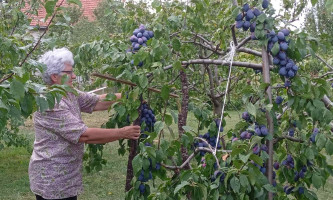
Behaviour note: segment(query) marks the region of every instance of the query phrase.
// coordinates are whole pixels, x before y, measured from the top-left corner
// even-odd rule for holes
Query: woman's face
[[[64,70],[59,74],[55,74],[51,75],[51,78],[54,84],[62,84],[63,78],[65,81],[64,85],[65,84],[66,84],[72,87],[72,82],[74,78],[75,80],[76,76],[73,71],[73,69],[71,65],[66,63],[65,66]]]

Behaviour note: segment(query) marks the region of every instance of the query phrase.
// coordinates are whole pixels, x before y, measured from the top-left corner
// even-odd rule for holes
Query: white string
[[[222,123],[224,112],[225,105],[226,103],[227,93],[229,86],[231,74],[233,61],[236,51],[236,47],[233,42],[232,40],[230,43],[230,50],[228,54],[226,56],[226,61],[229,62],[230,62],[229,71],[228,77],[227,84],[225,92],[223,104],[221,114],[218,130],[216,144],[213,154],[216,155],[217,147],[219,140],[220,134],[220,130]]]

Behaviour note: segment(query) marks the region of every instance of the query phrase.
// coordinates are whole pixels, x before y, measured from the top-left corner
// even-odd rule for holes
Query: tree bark
[[[262,64],[263,74],[263,78],[265,83],[271,83],[270,78],[270,77],[269,56],[267,52],[265,47],[262,47],[262,59],[263,63]],[[272,178],[273,169],[273,140],[269,140],[268,142],[267,140],[268,151],[269,149],[268,169],[267,176],[270,184],[274,183],[273,182],[273,176]],[[266,111],[266,115],[268,128],[270,134],[274,135],[273,119],[268,111]],[[270,84],[266,89],[266,98],[268,99],[270,104],[272,104],[272,92]],[[269,191],[268,198],[269,200],[273,200],[273,193]]]
[[[132,187],[131,182],[134,176],[132,162],[134,158],[137,154],[138,140],[129,140],[130,151],[129,154],[127,168],[126,182],[125,187],[125,192],[128,192]],[[138,108],[139,115],[137,119],[133,122],[133,125],[137,125],[140,126],[141,110],[141,104],[139,110]]]
[[[182,95],[183,93],[182,99],[180,111],[178,117],[178,125],[179,137],[181,138],[185,131],[183,131],[185,130],[181,127],[186,126],[188,110],[188,103],[189,99],[188,88],[188,82],[186,73],[182,70],[181,72],[180,70],[180,77],[182,85]],[[185,148],[182,144],[181,149],[182,161],[185,162],[188,158],[188,153],[186,147]],[[185,168],[186,169],[190,169],[190,167],[188,163]]]

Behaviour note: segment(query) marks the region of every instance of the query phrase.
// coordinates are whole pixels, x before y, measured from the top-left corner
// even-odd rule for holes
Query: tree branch
[[[297,138],[292,137],[285,135],[287,136],[278,137],[274,139],[274,144],[280,141],[280,140],[287,139],[294,142],[304,143],[305,141],[302,140]]]
[[[316,54],[314,55],[328,67],[332,70],[333,70],[333,67],[330,65],[322,58]]]
[[[232,36],[234,44],[237,48],[238,44],[235,31],[235,25],[233,25],[235,24],[231,25]]]
[[[27,59],[31,54],[34,50],[35,51],[41,40],[44,36],[48,30],[50,25],[51,24],[53,20],[56,15],[57,11],[57,7],[58,8],[63,4],[64,0],[62,0],[60,4],[55,6],[56,8],[50,20],[43,33],[40,37],[39,39],[33,48],[26,56],[22,62],[20,63],[19,67],[20,67],[25,63]]]

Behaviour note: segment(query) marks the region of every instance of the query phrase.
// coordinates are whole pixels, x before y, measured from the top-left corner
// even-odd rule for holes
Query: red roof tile
[[[43,22],[46,15],[46,11],[44,7],[39,8],[38,11],[38,15],[33,15],[28,13],[30,8],[30,6],[28,2],[26,2],[25,6],[26,7],[22,9],[22,12],[28,16],[28,18],[32,19],[30,26],[36,26],[38,25],[42,27],[45,26],[47,26],[51,18],[51,16],[47,18],[48,19],[44,22]],[[82,17],[83,16],[88,18],[88,20],[93,21],[95,18],[94,11],[97,7],[99,3],[102,0],[81,0],[82,8],[81,6],[81,10],[83,11]],[[64,0],[58,0],[57,5],[58,5],[63,1],[61,7],[66,7],[70,6],[67,2],[66,0],[62,1]]]

